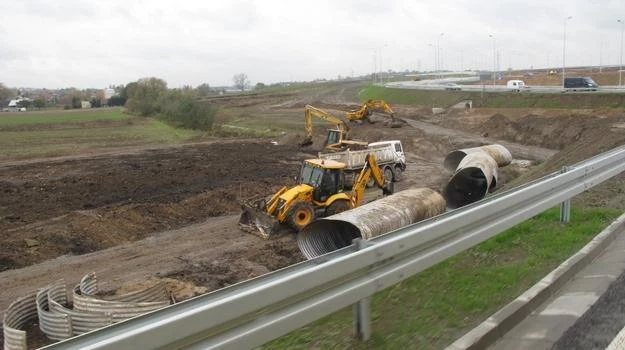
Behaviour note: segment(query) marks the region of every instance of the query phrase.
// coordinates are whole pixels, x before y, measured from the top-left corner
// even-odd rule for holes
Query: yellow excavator
[[[348,134],[349,129],[346,123],[342,120],[326,111],[316,108],[310,105],[305,105],[305,127],[307,135],[304,141],[299,145],[304,146],[312,145],[313,141],[314,130],[313,129],[313,118],[316,117],[326,121],[336,127],[336,129],[329,129],[324,145],[324,148],[329,151],[339,151],[344,150],[347,148],[363,148],[367,146],[367,142],[355,140],[350,140]]]
[[[349,121],[360,121],[367,120],[370,124],[375,122],[370,118],[375,110],[383,113],[381,115],[388,119],[384,122],[391,127],[401,127],[402,123],[394,117],[395,115],[389,104],[383,100],[376,100],[370,99],[365,101],[359,109],[350,111],[346,113],[346,116]]]
[[[285,224],[295,231],[299,231],[318,217],[330,216],[360,206],[363,200],[365,189],[371,177],[377,186],[382,189],[384,195],[392,194],[394,189],[392,181],[386,179],[378,166],[374,154],[367,154],[366,163],[356,180],[350,193],[344,192],[344,178],[343,169],[347,166],[343,163],[330,160],[314,159],[305,160],[302,165],[297,185],[290,188],[284,186],[269,198],[252,198],[242,202],[242,211],[239,224],[242,229],[265,238],[269,238],[281,232]]]

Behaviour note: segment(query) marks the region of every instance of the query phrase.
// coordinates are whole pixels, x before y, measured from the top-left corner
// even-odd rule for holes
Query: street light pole
[[[622,82],[622,73],[623,49],[623,21],[620,19],[618,19],[617,22],[621,23],[621,45],[620,58],[619,77],[619,86],[621,86]]]
[[[496,48],[495,39],[494,35],[490,34],[489,33],[489,38],[490,36],[493,40],[493,75],[492,85],[495,86],[496,72]]]
[[[441,32],[439,36],[438,35],[437,46],[437,71],[439,71],[439,78],[440,76],[440,72],[442,69],[441,65],[440,52],[440,38],[445,34]]]
[[[565,74],[565,63],[566,35],[566,25],[568,20],[572,19],[572,16],[568,16],[564,21],[563,41],[563,59],[562,78],[562,85],[564,88]]]

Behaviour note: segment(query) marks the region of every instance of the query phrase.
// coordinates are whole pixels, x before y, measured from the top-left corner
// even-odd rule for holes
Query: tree
[[[209,95],[212,92],[208,83],[204,83],[196,87],[196,91],[197,95],[201,97],[205,97]]]
[[[40,109],[44,107],[45,107],[46,103],[44,99],[41,97],[37,97],[33,102],[34,107]]]
[[[148,116],[156,114],[160,112],[159,100],[167,91],[167,83],[161,79],[153,77],[141,79],[135,83],[130,83],[126,86],[127,100],[125,106],[130,112],[139,114],[141,116]]]
[[[249,83],[248,76],[244,73],[240,73],[235,75],[234,74],[233,80],[235,87],[235,88],[239,89],[243,92],[245,88]]]
[[[14,92],[13,90],[8,88],[2,83],[0,83],[0,106],[3,106],[6,102],[8,100],[14,97]]]
[[[28,99],[21,99],[17,104],[18,107],[21,108],[30,108],[32,105],[32,101]]]
[[[255,85],[255,89],[261,89],[266,87],[266,85],[264,83],[260,82],[259,82]]]

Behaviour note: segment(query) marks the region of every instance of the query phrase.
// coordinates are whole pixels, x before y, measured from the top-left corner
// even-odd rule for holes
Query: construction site
[[[458,206],[474,202],[490,194],[508,190],[615,147],[625,142],[625,112],[598,103],[592,108],[551,108],[537,107],[503,108],[482,107],[474,100],[470,108],[459,94],[453,104],[414,105],[389,101],[365,118],[354,114],[364,104],[357,96],[364,83],[358,82],[323,84],[313,89],[221,96],[206,100],[220,109],[219,122],[225,127],[235,120],[255,120],[258,124],[287,126],[269,136],[212,136],[173,146],[118,147],[106,151],[82,149],[55,156],[19,159],[4,157],[0,162],[0,308],[4,310],[17,299],[61,279],[73,286],[86,275],[96,272],[100,290],[110,294],[132,292],[162,281],[176,303],[307,260],[297,244],[296,225],[306,226],[318,214],[302,214],[300,222],[275,214],[276,222],[264,226],[248,218],[247,225],[263,227],[261,234],[252,234],[241,227],[242,203],[251,198],[265,198],[264,206],[256,204],[256,211],[270,211],[272,195],[282,194],[306,181],[300,173],[304,160],[320,158],[326,144],[333,144],[338,152],[347,148],[355,151],[375,142],[399,141],[406,163],[378,164],[363,180],[360,166],[353,171],[352,182],[355,189],[359,180],[378,183],[352,194],[346,185],[339,210],[328,199],[316,200],[315,209],[329,215],[352,209],[348,203],[356,195],[359,205],[383,199],[391,183],[395,194],[414,188],[427,189],[448,199],[444,192],[456,170],[445,168],[445,158],[453,151],[494,144],[504,146],[511,156],[510,163],[497,169],[496,180],[484,194]],[[573,199],[583,205],[625,210],[625,178],[621,175]],[[342,119],[350,132],[345,144],[328,142],[328,129],[341,130],[326,114]],[[29,348],[52,343],[33,323],[27,329]],[[264,231],[275,223],[284,231],[275,234]],[[330,169],[331,157],[316,166]],[[26,126],[22,128],[51,128],[55,126]],[[304,118],[314,107],[313,116]]]

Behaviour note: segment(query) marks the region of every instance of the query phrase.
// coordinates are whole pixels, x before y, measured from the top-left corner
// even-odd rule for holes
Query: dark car
[[[590,77],[572,77],[568,78],[565,78],[564,83],[564,89],[570,89],[574,91],[578,90],[595,91],[599,88],[598,84],[593,81]]]

